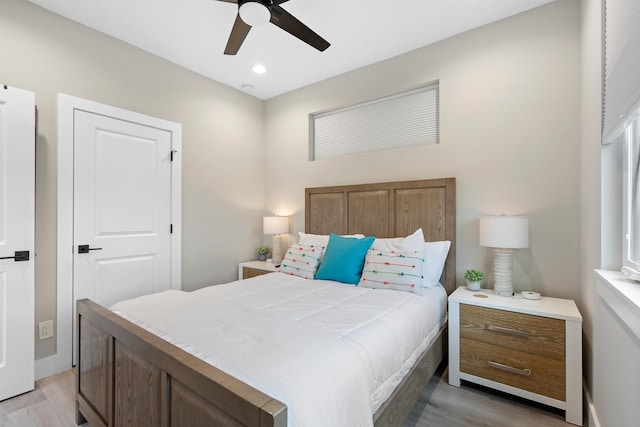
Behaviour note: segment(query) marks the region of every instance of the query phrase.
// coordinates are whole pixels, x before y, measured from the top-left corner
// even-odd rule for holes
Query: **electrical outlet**
[[[46,320],[48,321],[39,322],[38,327],[39,325],[39,339],[41,340],[52,337],[54,336],[53,331],[53,321],[51,320]]]

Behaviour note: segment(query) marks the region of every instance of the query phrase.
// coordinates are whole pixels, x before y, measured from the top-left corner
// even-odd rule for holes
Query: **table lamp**
[[[528,218],[523,216],[502,216],[481,217],[479,227],[479,240],[481,246],[494,248],[494,294],[504,296],[513,296],[514,292],[513,287],[513,249],[520,249],[528,247]]]
[[[278,265],[281,263],[283,254],[282,249],[282,233],[288,233],[289,229],[289,218],[285,216],[268,216],[263,218],[263,233],[272,235],[272,260],[273,264]]]

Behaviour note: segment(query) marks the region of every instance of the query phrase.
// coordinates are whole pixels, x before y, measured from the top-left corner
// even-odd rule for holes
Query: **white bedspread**
[[[367,289],[328,281],[311,281],[279,273],[274,273],[228,284],[208,287],[192,292],[168,291],[117,303],[111,309],[200,358],[286,404],[288,408],[288,426],[371,426],[373,414],[387,398],[436,335],[446,317],[446,293],[442,287],[425,289],[427,295],[419,296],[406,292]]]

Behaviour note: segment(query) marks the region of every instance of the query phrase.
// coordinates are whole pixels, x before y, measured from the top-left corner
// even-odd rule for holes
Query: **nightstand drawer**
[[[266,274],[272,273],[274,271],[271,271],[259,269],[248,267],[242,267],[242,278],[245,279],[254,277]]]
[[[563,320],[464,304],[460,304],[460,338],[491,344],[540,356],[565,361],[565,321]]]
[[[558,360],[524,352],[505,348],[494,345],[467,339],[460,339],[460,372],[466,373],[556,399],[566,401],[565,374],[565,362]]]

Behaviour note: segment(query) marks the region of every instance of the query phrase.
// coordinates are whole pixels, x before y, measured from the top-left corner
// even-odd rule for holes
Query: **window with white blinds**
[[[640,102],[640,24],[640,0],[605,0],[605,47],[603,113],[603,143],[613,142],[616,138],[631,121],[629,115]]]
[[[410,146],[420,144],[437,144],[439,140],[439,85],[437,82],[401,93],[343,108],[310,114],[310,160],[314,160],[347,154]]]

